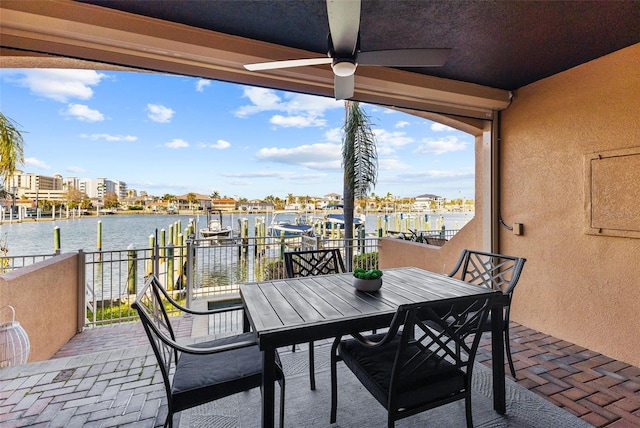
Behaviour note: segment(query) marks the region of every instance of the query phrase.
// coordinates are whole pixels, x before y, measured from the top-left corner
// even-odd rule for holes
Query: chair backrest
[[[519,257],[509,256],[501,254],[477,251],[464,249],[454,269],[449,275],[451,277],[456,277],[466,282],[492,289],[501,291],[505,294],[511,296],[521,274],[526,259]]]
[[[325,249],[321,250],[297,251],[284,252],[284,260],[288,278],[322,275],[336,273],[341,273],[345,271],[344,263],[339,249]]]
[[[476,353],[481,335],[474,334],[486,320],[496,294],[489,294],[481,297],[471,297],[458,301],[455,305],[447,304],[435,307],[431,304],[421,303],[400,306],[396,313],[386,336],[379,344],[392,340],[398,331],[402,330],[402,335],[396,353],[389,391],[390,396],[403,391],[396,391],[395,384],[402,378],[406,379],[418,370],[422,375],[455,368],[465,373],[467,383],[464,390],[469,391],[471,387],[471,376]],[[465,340],[474,333],[472,341]],[[430,325],[437,324],[437,328],[431,328]]]
[[[171,371],[171,366],[178,360],[178,350],[170,344],[175,341],[175,336],[165,305],[165,301],[168,301],[166,292],[154,275],[150,275],[143,287],[138,294],[132,306],[137,311],[160,367],[163,377],[168,399],[171,400],[171,387],[169,374]]]

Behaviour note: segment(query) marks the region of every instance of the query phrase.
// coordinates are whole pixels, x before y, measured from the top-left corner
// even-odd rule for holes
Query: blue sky
[[[0,111],[20,124],[25,133],[25,164],[18,167],[26,172],[50,176],[58,173],[65,177],[103,178],[126,181],[128,187],[154,195],[196,193],[211,194],[215,191],[231,197],[262,198],[271,195],[284,198],[290,193],[301,196],[322,196],[329,193],[342,193],[341,140],[345,103],[327,98],[187,77],[158,74],[83,70],[3,69],[0,73]],[[408,197],[431,193],[450,198],[474,198],[474,145],[472,136],[442,125],[378,106],[365,105],[376,135],[379,161],[378,183],[373,190],[374,194]]]

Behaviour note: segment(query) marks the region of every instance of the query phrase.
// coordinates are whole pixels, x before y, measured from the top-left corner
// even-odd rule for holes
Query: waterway
[[[102,250],[106,251],[127,249],[131,245],[138,249],[149,247],[149,236],[155,236],[156,232],[163,229],[167,231],[179,221],[183,232],[191,220],[195,222],[197,230],[206,226],[206,215],[125,215],[121,214],[50,221],[11,223],[6,222],[0,225],[0,244],[8,249],[7,256],[17,256],[51,254],[54,250],[54,228],[60,228],[60,248],[62,253],[79,250],[97,251],[98,222],[100,222],[102,231]],[[427,214],[432,225],[438,219],[443,222],[447,230],[462,228],[474,216],[474,212],[457,213]],[[251,236],[256,217],[265,217],[265,214],[224,214],[223,225],[230,225],[237,230],[239,218],[247,218],[249,222],[249,230]],[[366,216],[366,231],[374,234],[380,217],[381,224],[385,222],[385,214],[372,214]],[[267,225],[270,220],[270,215],[266,215]],[[387,221],[391,221],[391,216],[387,216]],[[425,214],[417,214],[423,218]]]

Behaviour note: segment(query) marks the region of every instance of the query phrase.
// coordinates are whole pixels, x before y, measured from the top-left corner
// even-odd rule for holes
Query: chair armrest
[[[403,318],[399,315],[402,311],[397,311],[392,320],[389,329],[383,337],[378,341],[372,341],[368,336],[364,336],[359,332],[351,333],[351,336],[356,340],[363,346],[370,348],[374,348],[383,346],[387,344],[393,340],[398,332],[400,327],[405,323],[406,319],[400,319]],[[415,311],[413,311],[411,316],[415,316]]]
[[[199,354],[203,355],[208,354],[215,354],[220,352],[224,352],[235,349],[239,349],[251,346],[255,346],[256,342],[253,340],[247,340],[229,344],[212,347],[197,347],[186,345],[182,345],[171,339],[163,332],[158,329],[156,325],[152,322],[144,311],[141,312],[139,308],[137,308],[141,318],[144,317],[144,327],[153,330],[154,335],[158,337],[164,344],[178,351],[193,354]]]
[[[191,309],[183,306],[173,299],[171,295],[154,279],[152,285],[157,290],[177,309],[183,312],[195,315],[210,315],[243,309],[240,296],[238,293],[230,293],[229,301],[230,305],[211,310],[201,311]]]

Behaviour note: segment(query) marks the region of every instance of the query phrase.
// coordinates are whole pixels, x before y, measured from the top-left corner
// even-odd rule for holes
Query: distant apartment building
[[[26,173],[20,170],[16,170],[13,175],[8,178],[4,184],[5,190],[10,193],[13,193],[15,188],[16,198],[33,200],[44,199],[56,202],[63,202],[67,191],[71,188],[77,189],[83,192],[90,198],[103,198],[105,194],[111,192],[116,193],[119,199],[126,197],[127,188],[125,182],[117,180],[113,181],[105,178],[91,179],[79,179],[75,177],[70,177],[64,178],[59,173],[52,176],[47,176],[31,173]]]
[[[4,184],[5,190],[10,193],[15,193],[17,199],[27,199],[36,200],[39,198],[54,201],[63,201],[65,190],[62,176],[58,173],[53,176],[46,176],[30,173],[25,173],[20,170],[16,170],[13,175],[8,178]]]
[[[90,179],[86,178],[78,180],[78,189],[86,194],[91,199],[102,199],[108,193],[115,193],[118,197],[119,200],[127,197],[127,187],[125,182],[117,180],[113,181],[105,178]]]

